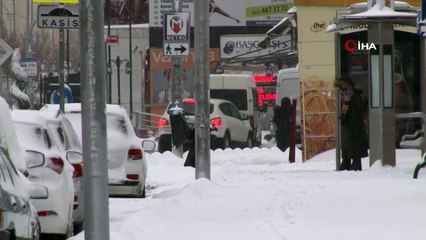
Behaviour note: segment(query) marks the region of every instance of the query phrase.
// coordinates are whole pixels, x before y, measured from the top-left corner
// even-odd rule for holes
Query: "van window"
[[[224,99],[232,102],[237,106],[239,110],[248,110],[247,95],[247,91],[243,89],[210,89],[210,96],[211,98]]]
[[[253,98],[256,104],[254,104],[254,110],[259,110],[259,106],[260,107],[257,103],[259,98],[258,95],[257,89],[252,89],[252,92]]]

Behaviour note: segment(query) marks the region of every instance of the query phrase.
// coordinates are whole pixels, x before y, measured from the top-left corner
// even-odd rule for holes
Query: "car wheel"
[[[74,237],[74,230],[73,225],[74,227],[73,222],[74,222],[72,219],[68,225],[68,227],[67,232],[65,236],[66,236],[66,239],[71,238],[73,235]]]
[[[252,134],[249,133],[248,138],[247,136],[246,147],[249,148],[253,148],[254,144],[253,146],[253,141]]]
[[[166,151],[171,151],[171,137],[163,135],[161,136],[160,136],[158,144],[158,150],[161,154],[162,153]]]
[[[142,198],[146,198],[146,189],[145,186],[141,195]]]
[[[82,230],[83,232],[83,224],[85,223],[81,222],[78,222],[80,223],[73,223],[73,227],[74,235],[76,235],[80,233]]]
[[[33,233],[32,240],[40,240],[41,236],[41,229],[39,221],[37,221],[36,226],[34,229]]]
[[[223,138],[223,143],[222,147],[223,149],[230,148],[231,148],[231,142],[230,138],[229,133],[226,133],[224,139]]]

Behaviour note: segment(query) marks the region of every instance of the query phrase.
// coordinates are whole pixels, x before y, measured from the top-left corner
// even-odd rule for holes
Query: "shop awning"
[[[416,9],[408,5],[399,3],[395,5],[395,10],[381,4],[377,4],[367,10],[367,5],[365,4],[358,4],[352,5],[349,9],[351,14],[342,14],[335,17],[333,21],[334,23],[328,26],[327,32],[339,31],[352,26],[362,24],[368,24],[368,22],[383,21],[390,21],[396,24],[401,24],[411,26],[416,26],[416,20],[417,16]],[[361,12],[359,10],[366,10]]]

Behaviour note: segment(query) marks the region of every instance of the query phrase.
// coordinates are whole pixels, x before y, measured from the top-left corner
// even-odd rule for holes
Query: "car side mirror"
[[[154,151],[156,147],[156,143],[152,140],[143,140],[142,143],[142,148],[143,148],[145,152],[151,153],[154,152]]]
[[[241,113],[240,115],[242,120],[249,120],[250,118],[247,114]]]
[[[26,150],[26,160],[27,168],[34,168],[42,166],[45,164],[45,156],[43,153],[36,151],[30,150]]]
[[[81,153],[77,151],[67,151],[66,156],[68,162],[72,164],[79,164],[83,163],[83,157],[82,153]]]

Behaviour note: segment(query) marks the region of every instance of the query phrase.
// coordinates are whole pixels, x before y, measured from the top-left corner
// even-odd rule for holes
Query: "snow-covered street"
[[[424,225],[426,218],[426,179],[412,179],[413,168],[420,158],[419,150],[397,150],[397,167],[382,167],[380,163],[369,167],[368,158],[363,159],[364,172],[335,172],[335,150],[321,154],[307,162],[302,164],[300,152],[296,153],[296,163],[290,164],[287,159],[288,152],[282,153],[276,147],[266,148],[216,150],[211,152],[212,170],[212,182],[204,179],[195,180],[194,168],[183,167],[184,160],[169,152],[163,154],[155,153],[149,155],[148,198],[141,199],[110,198],[110,238],[116,240],[126,239],[163,240],[215,240],[219,239],[234,240],[293,240],[314,239],[335,240],[384,239],[390,240],[411,239],[424,239],[426,232]],[[81,233],[71,239],[78,240],[84,239],[85,234]]]

